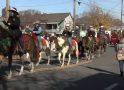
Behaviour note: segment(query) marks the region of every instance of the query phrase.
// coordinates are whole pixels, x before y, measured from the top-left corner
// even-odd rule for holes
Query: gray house
[[[70,13],[54,13],[50,14],[43,14],[41,18],[41,24],[44,29],[48,32],[51,33],[56,32],[57,33],[61,33],[64,29],[67,23],[68,24],[69,24],[72,29],[73,27],[73,19]]]

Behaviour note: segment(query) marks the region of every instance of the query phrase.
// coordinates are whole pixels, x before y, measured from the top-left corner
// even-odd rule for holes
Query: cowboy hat
[[[102,28],[105,26],[100,26]]]
[[[18,10],[14,7],[11,8],[13,9],[7,10],[13,12],[17,14],[20,14],[16,11]]]

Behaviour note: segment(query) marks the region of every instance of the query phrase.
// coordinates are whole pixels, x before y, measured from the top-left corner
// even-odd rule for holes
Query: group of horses
[[[90,37],[86,36],[78,38],[74,37],[72,37],[72,41],[71,46],[69,44],[66,37],[62,35],[57,35],[51,36],[47,35],[47,37],[41,36],[42,41],[41,39],[43,49],[46,54],[47,58],[48,56],[48,61],[47,65],[51,64],[50,63],[51,57],[51,52],[57,52],[58,59],[62,68],[65,64],[65,59],[67,54],[68,56],[68,60],[67,65],[70,65],[72,55],[75,55],[76,57],[76,64],[80,63],[79,62],[79,58],[81,57],[85,57],[88,60],[93,59],[94,55],[96,55],[100,56],[100,54],[106,51],[106,41],[104,37],[100,37],[94,38],[96,37]],[[36,65],[37,67],[40,63],[42,59],[42,52],[44,51],[39,51],[38,46],[38,42],[36,37],[34,34],[30,35],[26,34],[22,34],[22,35],[21,39],[24,44],[24,47],[26,51],[26,54],[20,51],[22,49],[19,49],[20,47],[17,41],[13,39],[13,36],[10,31],[6,29],[1,26],[0,27],[0,42],[3,41],[1,40],[6,41],[6,38],[8,38],[10,39],[6,42],[10,44],[8,45],[6,44],[4,45],[0,43],[0,54],[1,56],[0,58],[2,61],[3,57],[8,57],[8,64],[9,72],[8,77],[11,78],[12,74],[12,64],[13,58],[12,60],[13,55],[19,55],[20,57],[21,64],[21,68],[19,72],[19,76],[20,75],[23,73],[24,67],[24,61],[25,54],[27,58],[27,59],[30,63],[31,68],[30,71],[33,72],[34,70],[34,66]],[[61,59],[62,56],[62,61]]]

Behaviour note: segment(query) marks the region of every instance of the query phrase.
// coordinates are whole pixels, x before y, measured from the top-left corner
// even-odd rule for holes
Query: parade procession
[[[97,0],[62,0],[58,1],[52,0],[34,0],[36,1],[28,0],[1,0],[0,3],[0,90],[124,90],[124,77],[124,34],[123,11],[123,0],[112,0],[104,2]],[[118,8],[121,7],[120,11]],[[119,11],[121,14],[120,16]]]

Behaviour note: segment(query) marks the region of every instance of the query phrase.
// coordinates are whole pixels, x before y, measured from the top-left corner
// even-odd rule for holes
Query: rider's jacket
[[[105,30],[101,28],[99,30],[99,35],[105,35]]]
[[[87,36],[90,37],[90,36],[95,37],[95,31],[88,30],[87,32]]]
[[[40,36],[42,30],[41,27],[37,26],[38,27],[35,26],[33,30],[33,32],[34,32],[36,36]]]
[[[67,37],[72,37],[72,31],[70,31],[64,30],[63,32],[63,36],[64,35]]]
[[[8,19],[7,23],[9,27],[10,30],[19,30],[20,24],[20,18],[18,16],[14,15],[15,16],[10,16]],[[10,24],[9,25],[9,23],[10,23]]]

